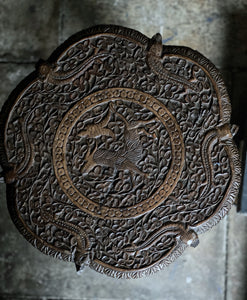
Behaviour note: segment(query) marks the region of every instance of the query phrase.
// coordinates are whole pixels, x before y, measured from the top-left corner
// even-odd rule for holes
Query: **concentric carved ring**
[[[74,204],[84,211],[94,216],[109,219],[121,219],[139,216],[156,207],[166,199],[172,191],[178,181],[183,167],[184,157],[184,150],[182,134],[176,120],[162,103],[150,95],[133,89],[121,88],[113,88],[97,92],[84,98],[71,108],[64,117],[57,130],[53,146],[53,162],[56,176],[62,190]],[[142,161],[148,154],[148,147],[152,147],[152,142],[147,145],[141,140],[147,135],[153,134],[151,141],[162,140],[160,135],[168,133],[169,145],[171,153],[167,159],[167,165],[159,171],[159,160],[163,159],[159,155],[155,158],[158,166],[156,172],[158,177],[160,171],[163,175],[159,179],[160,184],[156,185],[153,191],[148,183],[153,181],[153,173],[142,169]],[[110,194],[114,181],[118,177],[124,176],[128,179],[132,178],[136,184],[131,183],[133,187],[127,189],[124,184],[121,190],[126,199],[132,197],[132,201],[117,206],[113,193],[112,200],[107,202],[107,198]],[[82,165],[76,169],[76,162],[72,154],[73,140],[79,141],[81,149],[85,149],[81,157],[77,157],[77,161],[82,161]],[[147,186],[148,194],[140,196],[135,196],[134,191],[140,180],[144,181],[141,186]],[[92,179],[96,172],[103,178],[111,178],[110,183],[93,180],[97,183],[93,188],[94,194],[90,190]],[[128,118],[120,113],[124,111],[132,111],[132,118],[138,118],[130,124]],[[138,119],[139,111],[143,111],[143,115],[153,116],[151,121]],[[80,185],[73,181],[72,172],[77,172],[76,178],[81,177],[82,184]],[[120,140],[122,135],[122,143],[117,150],[114,146],[118,136]],[[113,120],[120,127],[118,131],[111,127]],[[159,152],[160,143],[156,152],[164,154],[164,150]],[[158,134],[152,127],[160,128]],[[83,129],[78,133],[78,129],[81,125]],[[97,195],[103,195],[101,199],[97,199]],[[110,142],[106,145],[107,137]],[[145,164],[149,160],[146,157]],[[135,109],[130,108],[134,105]]]

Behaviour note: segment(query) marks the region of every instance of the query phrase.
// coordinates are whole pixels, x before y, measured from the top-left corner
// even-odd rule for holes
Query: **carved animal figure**
[[[66,222],[55,217],[50,214],[43,209],[41,212],[41,214],[43,218],[46,222],[51,224],[59,228],[68,232],[74,236],[76,240],[76,244],[72,247],[71,252],[73,262],[74,261],[76,268],[77,272],[81,272],[89,259],[88,253],[89,253],[90,246],[90,242],[88,237],[84,230],[78,226],[69,222]]]
[[[95,123],[87,125],[85,130],[82,131],[77,135],[82,136],[87,136],[90,138],[95,138],[102,135],[111,136],[114,140],[115,138],[115,136],[113,132],[109,128],[105,128],[107,125],[109,121],[111,116],[111,112],[109,108],[108,113],[99,123]]]
[[[178,75],[172,73],[167,70],[163,65],[161,59],[163,48],[161,35],[158,33],[152,37],[152,44],[147,54],[147,61],[149,65],[149,66],[155,74],[156,74],[161,78],[166,79],[164,80],[169,80],[183,86],[185,86],[199,93],[199,89],[196,85],[196,84]]]
[[[69,84],[74,80],[78,78],[82,75],[96,63],[101,64],[102,64],[104,60],[108,58],[111,54],[103,53],[98,53],[98,49],[95,49],[95,54],[90,57],[81,64],[75,68],[67,72],[61,71],[59,69],[57,65],[51,64],[47,62],[42,62],[38,68],[38,71],[41,79],[45,81],[53,84],[62,85]]]
[[[187,245],[195,248],[199,244],[199,240],[197,234],[193,230],[189,229],[187,229],[183,226],[180,224],[172,223],[163,226],[159,230],[155,232],[147,239],[143,242],[143,240],[141,239],[137,239],[134,244],[130,247],[128,247],[124,248],[124,251],[133,253],[145,250],[148,250],[153,246],[165,236],[174,236],[180,237],[180,240]]]
[[[201,151],[202,162],[203,164],[205,175],[206,177],[205,182],[202,183],[201,186],[204,186],[203,190],[201,194],[201,197],[205,197],[210,190],[212,186],[212,179],[213,173],[212,173],[214,168],[211,159],[210,160],[212,150],[214,145],[218,142],[218,138],[222,144],[226,143],[232,140],[232,139],[237,132],[239,128],[235,125],[231,126],[227,124],[222,124],[224,125],[219,126],[215,129],[209,130],[210,131],[206,134],[202,144]]]
[[[140,121],[127,122],[125,118],[115,110],[111,102],[109,105],[109,112],[112,111],[116,116],[122,120],[125,125],[124,132],[124,137],[125,143],[124,147],[117,151],[106,149],[98,149],[96,146],[92,153],[87,153],[85,158],[86,162],[83,168],[83,172],[89,173],[96,165],[107,166],[119,170],[123,170],[128,169],[146,177],[146,173],[142,172],[136,165],[139,160],[141,159],[143,148],[141,143],[139,137],[138,129],[145,126],[145,124],[150,123],[154,121],[154,119],[145,121],[140,120]],[[86,131],[81,132],[80,134],[87,135],[91,137],[96,137],[99,135],[110,135],[108,131],[113,132],[105,127],[110,118],[109,116],[102,120],[101,124],[95,128],[95,124],[89,126]]]

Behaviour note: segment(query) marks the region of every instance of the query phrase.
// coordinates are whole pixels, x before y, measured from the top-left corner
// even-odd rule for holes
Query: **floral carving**
[[[240,166],[238,153],[232,138],[236,131],[230,124],[230,104],[221,76],[213,65],[197,52],[184,47],[162,46],[160,36],[156,35],[150,39],[133,30],[116,26],[99,26],[80,33],[66,43],[46,62],[41,62],[34,73],[24,81],[10,98],[1,113],[1,138],[0,159],[8,186],[8,205],[13,220],[23,235],[36,247],[44,253],[74,262],[78,271],[87,265],[98,271],[114,277],[134,278],[157,271],[177,258],[187,246],[198,246],[198,234],[207,230],[217,223],[228,212],[238,192],[240,181]]]

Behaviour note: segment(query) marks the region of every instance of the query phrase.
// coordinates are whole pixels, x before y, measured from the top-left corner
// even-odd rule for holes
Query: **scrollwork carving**
[[[135,31],[117,26],[99,26],[77,34],[56,51],[46,62],[39,62],[36,72],[21,84],[5,105],[1,113],[0,124],[3,129],[0,133],[0,158],[8,188],[8,205],[13,221],[24,236],[36,247],[44,253],[75,263],[78,271],[86,265],[102,273],[119,278],[135,278],[155,272],[172,262],[189,246],[197,246],[199,242],[198,235],[215,225],[227,213],[236,197],[240,182],[240,165],[238,153],[233,140],[237,128],[230,125],[230,104],[224,84],[216,68],[199,53],[185,47],[163,46],[159,33],[150,39]]]

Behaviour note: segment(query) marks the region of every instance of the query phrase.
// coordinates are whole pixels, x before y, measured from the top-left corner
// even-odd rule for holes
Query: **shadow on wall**
[[[125,12],[126,8],[126,4],[124,1],[120,1],[117,5],[117,9],[115,11],[115,1],[105,1],[105,2],[86,0],[83,1],[79,0],[73,0],[64,4],[63,10],[67,9],[66,10],[66,14],[62,14],[61,19],[60,30],[62,33],[60,37],[60,42],[62,42],[70,36],[75,33],[81,30],[86,29],[95,25],[104,24],[112,24],[126,26],[128,25],[128,19]]]
[[[232,115],[231,124],[235,124],[239,126],[239,131],[235,139],[237,144],[240,149],[240,153],[242,162],[242,170],[243,178],[237,207],[238,212],[247,213],[247,176],[245,176],[244,178],[244,172],[247,175],[247,162],[246,158],[247,144],[247,21],[247,11],[242,10],[240,11],[236,11],[226,16],[227,25],[226,30],[226,36],[225,53],[223,69],[230,73],[230,84],[228,88],[232,105]],[[241,295],[242,299],[247,299],[247,287],[244,283],[239,286],[239,282],[231,283],[232,287],[232,294]],[[237,276],[244,282],[247,277],[247,256],[245,256],[245,261],[242,261],[242,266],[238,268],[239,275]],[[247,236],[243,242],[243,250],[247,245]],[[240,245],[235,245],[237,249]],[[247,217],[241,217],[242,218],[247,218]]]
[[[246,24],[247,16],[247,11],[238,11],[226,16],[228,25],[226,29],[226,42],[224,64],[223,68],[230,72],[231,80],[229,91],[232,104],[232,118],[231,123],[239,126],[239,131],[236,137],[236,141],[241,153],[242,167],[243,176],[246,169],[247,131],[247,58],[247,22]],[[247,213],[247,178],[243,177],[242,186],[237,207],[239,211]]]
[[[228,25],[226,29],[226,41],[224,57],[224,62],[223,69],[230,70],[231,80],[231,85],[229,89],[230,96],[232,103],[232,123],[239,125],[239,132],[236,138],[237,143],[244,139],[246,135],[246,127],[247,107],[247,103],[246,99],[247,95],[247,29],[247,12],[240,12],[232,13],[225,18],[228,20]]]

